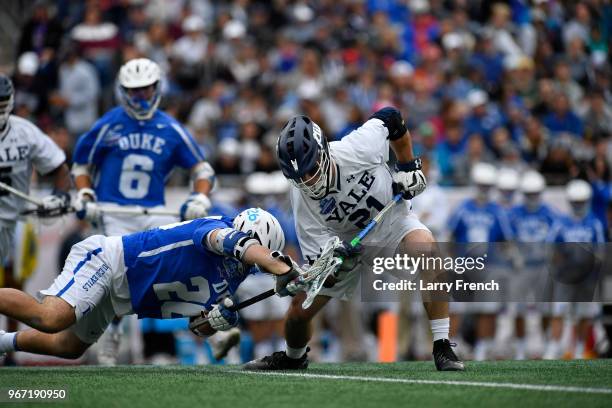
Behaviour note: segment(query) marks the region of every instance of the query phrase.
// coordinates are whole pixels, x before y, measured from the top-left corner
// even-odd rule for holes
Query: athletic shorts
[[[394,219],[389,218],[384,220],[381,224],[375,227],[362,243],[366,248],[361,256],[361,263],[339,282],[330,288],[323,288],[319,294],[325,296],[347,300],[354,294],[355,290],[358,286],[360,279],[362,273],[372,273],[372,269],[374,258],[381,257],[392,257],[397,253],[398,247],[404,237],[411,232],[417,230],[430,231],[418,218],[411,210],[407,215]]]
[[[61,273],[49,288],[39,292],[39,297],[56,296],[64,300],[74,308],[76,317],[76,324],[69,329],[74,332],[81,341],[90,344],[95,343],[115,317],[131,313],[131,305],[123,256],[123,247],[121,237],[107,237],[100,235],[94,235],[76,244],[72,247]]]
[[[101,216],[101,233],[107,236],[120,236],[147,230],[179,221],[177,217],[162,215],[138,215],[116,214],[109,214]],[[103,202],[98,203],[106,208],[140,208],[133,206],[121,206],[113,203]],[[149,208],[152,209],[166,209],[163,205]]]

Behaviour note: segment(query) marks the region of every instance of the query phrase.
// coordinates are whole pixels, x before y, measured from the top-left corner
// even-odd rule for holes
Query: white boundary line
[[[428,380],[378,377],[352,376],[317,374],[276,372],[250,371],[233,371],[237,373],[255,375],[304,378],[311,379],[346,380],[387,383],[416,384],[443,385],[480,387],[510,389],[537,391],[564,392],[592,394],[612,394],[612,388],[599,388],[568,386],[554,385],[519,384],[513,383],[483,382],[444,380]]]

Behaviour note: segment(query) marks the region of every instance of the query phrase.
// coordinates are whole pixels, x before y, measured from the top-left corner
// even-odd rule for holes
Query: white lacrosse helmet
[[[537,171],[533,170],[529,170],[525,172],[520,182],[520,191],[524,194],[535,194],[542,193],[546,187],[546,183],[544,177]]]
[[[498,171],[496,188],[502,191],[515,191],[518,189],[520,180],[518,172],[516,170],[509,168],[503,168]]]
[[[147,120],[151,118],[155,112],[161,100],[161,70],[157,63],[145,58],[133,59],[124,64],[120,69],[117,82],[117,92],[120,103],[129,115],[138,120]],[[155,89],[152,96],[147,99],[137,96],[131,96],[128,91],[129,90],[148,87],[153,85]]]
[[[243,211],[235,217],[233,223],[235,228],[246,233],[250,232],[252,236],[259,240],[262,245],[273,251],[283,251],[285,244],[285,240],[284,233],[278,220],[271,214],[260,208],[250,208]]]
[[[592,189],[589,183],[583,180],[572,180],[567,184],[565,192],[567,198],[570,203],[574,203],[585,202],[591,199],[592,195]]]
[[[472,182],[477,185],[484,186],[489,186],[491,187],[495,185],[497,180],[497,171],[495,167],[491,164],[482,162],[478,162],[472,167],[470,175]]]

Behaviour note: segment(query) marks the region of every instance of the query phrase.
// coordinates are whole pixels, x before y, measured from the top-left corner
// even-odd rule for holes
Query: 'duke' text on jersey
[[[28,157],[29,149],[29,145],[23,145],[19,146],[13,146],[7,147],[3,149],[0,149],[0,162],[7,162],[20,161],[25,159]]]
[[[151,151],[157,154],[162,154],[162,149],[165,144],[165,140],[159,137],[146,133],[130,133],[129,135],[121,137],[118,142],[119,147],[123,150],[136,149],[142,149]]]

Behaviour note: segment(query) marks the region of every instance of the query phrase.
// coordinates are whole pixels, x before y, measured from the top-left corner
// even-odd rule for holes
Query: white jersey
[[[369,222],[393,197],[391,174],[386,164],[389,154],[388,130],[380,119],[371,119],[339,141],[329,143],[330,153],[336,166],[336,179],[331,191],[325,198],[318,200],[311,199],[293,185],[290,193],[297,234],[303,255],[309,261],[313,261],[320,253],[322,248],[331,237],[338,236],[343,240],[350,240],[369,223]],[[367,236],[363,244],[380,245],[388,245],[382,236],[389,235],[391,226],[395,220],[410,216],[410,202],[401,200],[383,220],[382,224],[376,228],[378,233]]]
[[[29,187],[33,166],[40,173],[44,175],[58,168],[66,159],[64,152],[45,134],[36,126],[27,120],[11,114],[7,122],[8,132],[0,138],[0,181],[13,187],[25,193],[29,193]],[[24,200],[5,191],[0,188],[0,223],[14,223],[24,205]]]

